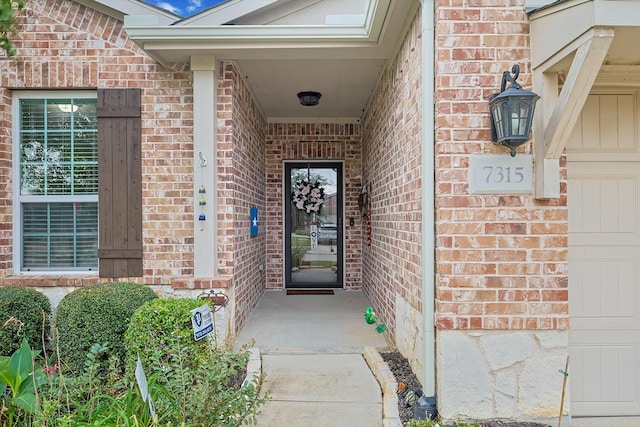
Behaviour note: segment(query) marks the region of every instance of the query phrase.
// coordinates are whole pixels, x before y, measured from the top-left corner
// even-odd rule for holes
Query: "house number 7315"
[[[485,183],[522,183],[525,177],[524,172],[524,166],[518,166],[514,167],[492,166],[488,165],[483,168],[485,175]]]
[[[469,186],[471,194],[508,194],[531,193],[533,188],[533,156],[529,154],[520,154],[513,158],[507,155],[477,154],[470,156],[470,163]]]

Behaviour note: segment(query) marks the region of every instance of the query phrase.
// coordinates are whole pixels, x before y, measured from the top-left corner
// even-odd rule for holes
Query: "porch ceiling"
[[[388,61],[396,50],[418,8],[419,1],[399,1],[378,0],[369,2],[371,6],[363,17],[363,24],[299,25],[205,25],[202,18],[179,21],[171,25],[158,24],[152,16],[126,16],[125,27],[130,37],[150,55],[162,63],[189,61],[192,55],[214,55],[217,60],[231,60],[236,63],[262,111],[269,121],[320,121],[325,120],[356,121],[360,119],[375,86]],[[297,97],[299,91],[316,91],[322,94],[319,105],[314,107],[301,106]]]

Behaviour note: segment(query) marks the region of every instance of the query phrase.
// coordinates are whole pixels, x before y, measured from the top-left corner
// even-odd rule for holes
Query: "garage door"
[[[638,98],[636,90],[607,90],[591,94],[568,147],[569,271],[569,297],[571,321],[570,339],[571,373],[571,412],[573,416],[627,416],[640,415],[640,161],[637,142]]]

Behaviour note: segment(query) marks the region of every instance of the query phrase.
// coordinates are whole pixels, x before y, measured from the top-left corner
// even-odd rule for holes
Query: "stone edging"
[[[385,363],[377,349],[373,347],[365,347],[363,356],[369,367],[380,385],[382,394],[383,427],[402,427],[398,409],[397,384],[394,376],[386,362]]]
[[[261,358],[260,350],[256,347],[249,348],[250,355],[249,360],[247,364],[247,370],[245,380],[243,381],[243,385],[249,382],[259,379],[262,371]]]

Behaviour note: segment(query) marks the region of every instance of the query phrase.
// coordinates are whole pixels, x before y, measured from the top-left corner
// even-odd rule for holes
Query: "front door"
[[[311,162],[309,163],[285,163],[285,267],[287,288],[343,288],[343,246],[342,241],[343,233],[342,210],[342,162]]]

